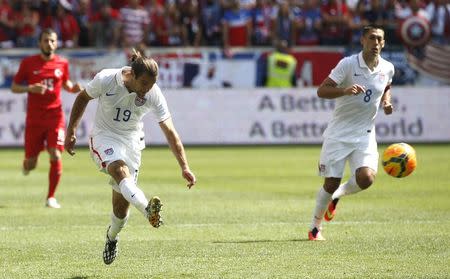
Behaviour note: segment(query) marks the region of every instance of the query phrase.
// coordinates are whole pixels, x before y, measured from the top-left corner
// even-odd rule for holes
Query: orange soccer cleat
[[[331,201],[330,202],[328,206],[327,211],[325,213],[324,218],[327,222],[331,221],[334,217],[336,212],[336,206],[339,200],[340,199],[335,199]]]
[[[322,235],[319,229],[315,228],[312,229],[312,230],[308,232],[308,236],[309,240],[314,241],[324,241],[325,239]]]

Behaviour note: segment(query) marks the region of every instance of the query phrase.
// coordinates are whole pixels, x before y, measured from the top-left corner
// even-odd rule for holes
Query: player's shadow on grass
[[[214,241],[211,243],[216,244],[237,244],[256,243],[261,243],[280,242],[305,242],[310,240],[306,238],[304,239],[295,239],[277,240],[264,239],[260,240],[246,240],[228,241]]]
[[[90,277],[88,276],[76,276],[68,278],[69,279],[87,279]]]

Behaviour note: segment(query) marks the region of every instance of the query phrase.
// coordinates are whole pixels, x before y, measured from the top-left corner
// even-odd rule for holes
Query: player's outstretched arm
[[[183,178],[188,181],[187,187],[190,188],[196,183],[196,178],[194,174],[190,169],[188,164],[187,159],[183,145],[176,130],[174,126],[171,118],[166,119],[166,120],[159,123],[160,126],[165,135],[171,150],[175,156],[181,168]]]
[[[41,83],[37,83],[29,85],[21,85],[14,82],[13,82],[11,87],[11,91],[14,93],[19,93],[17,94],[24,93],[29,93],[27,92],[38,94],[44,94],[47,88],[48,87]]]
[[[84,89],[83,88],[80,83],[74,83],[70,80],[66,80],[63,84],[63,88],[67,91],[71,93],[77,93]]]
[[[317,93],[318,97],[328,99],[332,99],[340,97],[347,95],[357,95],[366,91],[364,87],[357,84],[353,84],[353,85],[346,88],[341,88],[337,87],[337,83],[333,80],[331,78],[327,77],[318,88]]]
[[[385,114],[388,115],[392,114],[393,110],[393,106],[391,102],[391,85],[389,84],[385,89],[385,90],[382,96],[381,103],[382,106]]]
[[[92,98],[87,94],[85,90],[83,90],[78,95],[74,102],[71,112],[69,123],[67,130],[65,141],[64,145],[66,150],[70,155],[74,155],[75,153],[74,149],[76,141],[76,131],[83,114],[87,105]]]

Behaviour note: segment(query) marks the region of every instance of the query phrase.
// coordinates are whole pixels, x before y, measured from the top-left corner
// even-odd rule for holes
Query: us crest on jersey
[[[136,106],[140,106],[144,105],[147,99],[146,98],[142,98],[138,96],[136,96],[135,100],[135,104]]]
[[[107,155],[112,155],[114,152],[113,148],[109,148],[107,149],[103,152]]]
[[[323,164],[319,164],[318,168],[319,172],[320,173],[324,173],[326,169],[326,166]]]

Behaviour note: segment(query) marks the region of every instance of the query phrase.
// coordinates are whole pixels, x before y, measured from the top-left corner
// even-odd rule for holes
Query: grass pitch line
[[[166,223],[164,227],[183,227],[181,228],[190,227],[194,228],[197,227],[209,227],[232,226],[240,226],[238,227],[246,226],[250,227],[257,226],[274,226],[285,225],[294,226],[298,225],[305,226],[309,225],[309,222],[266,222],[262,223],[204,223],[176,224],[172,225]],[[450,222],[450,220],[445,221],[439,220],[421,220],[413,221],[415,220],[399,221],[335,221],[329,224],[342,225],[360,225],[383,224],[387,225],[395,223],[396,224],[434,224],[438,223],[440,224]],[[42,229],[47,230],[49,226],[39,226],[31,225],[29,226],[1,226],[0,231],[5,231],[28,230],[32,229],[37,230]],[[106,225],[91,226],[93,225],[62,225],[57,228],[70,229],[95,229],[104,228]]]

